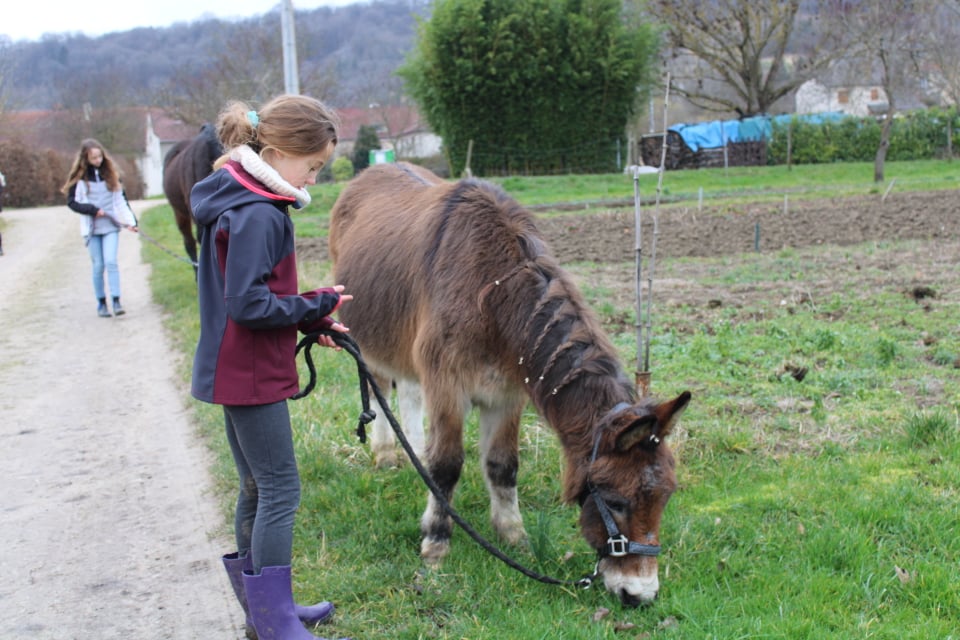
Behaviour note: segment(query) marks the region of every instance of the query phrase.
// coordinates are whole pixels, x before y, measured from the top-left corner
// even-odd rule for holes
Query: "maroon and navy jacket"
[[[197,224],[200,247],[197,272],[200,316],[200,335],[193,365],[192,394],[199,400],[224,405],[262,405],[287,399],[298,391],[299,385],[295,356],[298,328],[307,333],[333,324],[329,315],[339,307],[341,296],[330,287],[299,294],[294,239],[294,225],[286,209],[296,199],[274,193],[232,160],[193,187],[190,201]]]

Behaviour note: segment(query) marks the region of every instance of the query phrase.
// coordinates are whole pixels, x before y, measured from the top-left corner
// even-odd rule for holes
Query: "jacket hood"
[[[200,226],[208,226],[214,223],[221,214],[228,210],[257,202],[268,202],[282,209],[297,202],[295,197],[274,193],[255,177],[246,171],[238,161],[230,160],[223,167],[199,182],[192,189],[190,199],[194,217]]]

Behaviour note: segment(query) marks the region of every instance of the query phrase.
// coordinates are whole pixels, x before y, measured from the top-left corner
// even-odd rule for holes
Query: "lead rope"
[[[170,256],[191,265],[195,268],[197,268],[199,264],[191,260],[176,253],[159,242],[144,232],[138,227],[138,231],[136,233],[146,240],[154,245],[159,249]]]
[[[357,434],[362,444],[366,442],[366,425],[374,419],[376,414],[370,409],[368,385],[372,390],[404,450],[435,498],[442,506],[448,515],[476,542],[491,554],[512,568],[535,580],[548,584],[571,586],[577,586],[588,589],[598,575],[599,560],[593,573],[578,580],[563,580],[544,575],[525,567],[506,555],[498,548],[487,540],[462,518],[450,504],[414,452],[406,438],[399,423],[389,409],[389,404],[378,387],[360,353],[359,345],[347,334],[327,329],[305,335],[297,345],[296,352],[304,351],[304,356],[310,375],[308,384],[291,398],[296,399],[303,398],[312,391],[316,383],[316,371],[310,349],[320,335],[330,336],[336,344],[346,351],[356,360],[360,384],[361,401],[363,409],[359,419]]]
[[[149,235],[140,228],[138,222],[136,234],[154,245],[163,252],[176,259],[188,263],[196,269],[199,264],[176,253]],[[126,225],[111,214],[107,212],[107,217],[120,229],[126,228]]]

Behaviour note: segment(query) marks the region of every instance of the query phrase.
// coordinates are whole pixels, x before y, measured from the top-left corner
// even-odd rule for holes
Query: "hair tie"
[[[251,110],[246,113],[247,118],[252,126],[256,129],[259,123],[259,116],[255,110]]]

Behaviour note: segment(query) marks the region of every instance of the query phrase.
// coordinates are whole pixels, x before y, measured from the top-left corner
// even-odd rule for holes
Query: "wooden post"
[[[651,373],[648,371],[636,371],[636,388],[639,398],[646,398],[649,394]]]
[[[953,157],[952,138],[953,138],[952,125],[952,119],[948,119],[947,124],[947,139],[948,161],[952,161]]]
[[[470,139],[468,143],[468,148],[466,157],[465,168],[463,173],[463,177],[468,178],[472,177],[471,163],[471,159],[474,139]]]
[[[788,171],[792,171],[792,130],[793,120],[792,118],[788,121],[787,140],[786,162]]]

